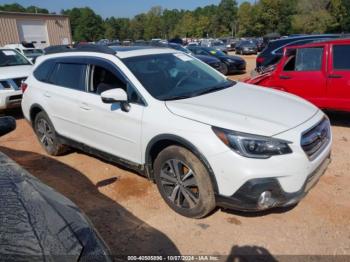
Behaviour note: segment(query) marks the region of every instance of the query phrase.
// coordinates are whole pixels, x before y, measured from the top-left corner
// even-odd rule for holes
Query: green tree
[[[294,33],[323,33],[327,32],[330,27],[334,24],[334,18],[329,11],[329,0],[298,0],[297,7],[297,13],[293,16],[292,25],[292,29]]]
[[[27,7],[25,11],[29,13],[36,13],[47,14],[50,12],[46,9],[34,6],[30,6],[28,7]]]
[[[329,4],[328,9],[333,18],[333,22],[329,27],[329,31],[336,32],[350,32],[350,1],[348,0],[331,0]]]
[[[73,39],[76,41],[95,41],[102,37],[103,37],[104,33],[103,20],[100,16],[95,14],[93,10],[87,7],[83,8],[74,8],[70,10],[62,10],[62,14],[68,15],[70,18],[72,29]]]
[[[157,38],[163,37],[164,35],[162,32],[161,28],[161,24],[162,8],[159,6],[155,6],[150,9],[146,15],[144,34],[144,35],[146,39]]]
[[[0,5],[0,11],[15,12],[26,12],[26,9],[24,7],[17,3],[12,3],[14,4],[8,4]]]
[[[232,34],[233,31],[234,33],[234,28],[236,23],[238,7],[237,9],[237,2],[234,0],[221,0],[220,4],[219,4],[217,9],[216,14],[214,21],[213,21],[218,28],[216,33],[218,34],[216,35],[228,35]]]

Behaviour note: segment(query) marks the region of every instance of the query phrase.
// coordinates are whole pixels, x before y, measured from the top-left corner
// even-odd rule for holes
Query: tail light
[[[257,57],[256,61],[258,65],[259,64],[262,64],[264,62],[264,58],[262,57]]]
[[[25,92],[28,86],[26,83],[22,82],[21,85],[21,89],[23,94]]]

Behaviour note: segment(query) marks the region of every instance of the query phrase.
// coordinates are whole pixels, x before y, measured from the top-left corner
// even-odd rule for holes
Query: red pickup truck
[[[279,63],[263,73],[252,78],[245,80],[245,82],[258,85],[285,91],[299,96],[311,102],[322,109],[350,111],[350,39],[344,39],[340,40],[332,40],[298,46],[293,46],[285,48],[282,58]]]

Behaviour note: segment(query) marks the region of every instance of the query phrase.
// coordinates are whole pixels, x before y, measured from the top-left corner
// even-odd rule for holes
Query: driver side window
[[[127,84],[127,81],[120,75],[119,77],[117,74],[106,68],[98,65],[91,65],[90,70],[90,79],[89,92],[97,94],[97,95],[101,95],[102,92],[113,89],[120,88],[127,92],[128,96],[129,102],[134,103],[143,104],[142,100],[136,91],[132,86]]]
[[[126,84],[119,78],[114,74],[107,69],[106,68],[94,65],[95,66],[91,66],[91,71],[90,86],[89,91],[93,93],[95,93],[99,95],[103,92],[108,90],[117,88],[121,88],[126,91]]]

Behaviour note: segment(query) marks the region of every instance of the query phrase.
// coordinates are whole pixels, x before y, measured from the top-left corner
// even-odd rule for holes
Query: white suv
[[[22,92],[20,88],[22,81],[24,81],[32,70],[32,63],[28,61],[25,57],[16,51],[12,49],[0,48],[0,110],[6,109],[8,108],[19,107],[21,102],[22,96]]]
[[[74,147],[132,168],[156,182],[161,195],[169,206],[177,212],[185,216],[198,218],[206,215],[216,206],[251,211],[267,209],[272,207],[293,205],[299,201],[317,181],[329,163],[331,148],[331,133],[329,120],[318,108],[297,97],[281,92],[232,81],[202,62],[189,55],[171,49],[134,47],[124,48],[90,47],[86,46],[68,51],[39,57],[34,72],[25,82],[22,106],[25,117],[32,124],[41,144],[50,155],[61,155],[68,146]]]

